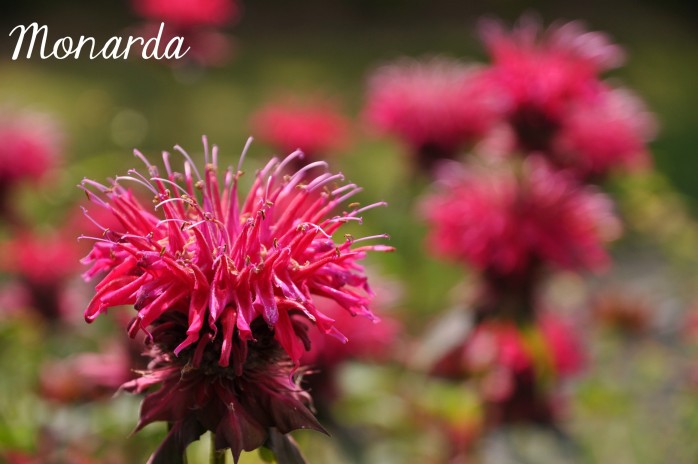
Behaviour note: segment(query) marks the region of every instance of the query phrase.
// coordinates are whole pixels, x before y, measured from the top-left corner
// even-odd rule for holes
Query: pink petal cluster
[[[573,331],[563,323],[549,315],[545,315],[539,320],[537,328],[519,329],[512,325],[491,322],[479,326],[464,350],[464,358],[471,374],[479,377],[478,384],[488,409],[488,420],[497,422],[540,421],[547,422],[555,419],[561,406],[556,395],[560,380],[579,372],[585,363],[581,348]]]
[[[148,19],[166,22],[168,26],[179,28],[187,28],[205,26],[223,26],[237,19],[241,13],[241,6],[234,0],[132,0],[133,8],[137,14]]]
[[[73,237],[68,237],[60,232],[44,233],[22,231],[10,240],[0,244],[0,269],[6,272],[15,274],[30,282],[40,285],[50,285],[68,280],[79,267],[78,261],[80,250]]]
[[[478,270],[502,276],[524,273],[540,262],[571,269],[600,269],[609,262],[603,243],[617,235],[619,224],[612,212],[612,204],[606,196],[591,189],[580,186],[565,172],[552,170],[543,159],[532,157],[520,164],[498,163],[492,166],[477,166],[473,163],[465,169],[459,165],[444,165],[439,189],[423,201],[422,213],[431,227],[427,243],[439,255],[466,263]]]
[[[163,153],[164,175],[139,152],[135,152],[148,168],[146,176],[133,169],[107,186],[87,179],[81,183],[89,198],[114,216],[120,224],[119,231],[100,226],[101,231],[84,263],[92,265],[85,275],[87,279],[103,274],[84,316],[89,323],[112,306],[131,305],[137,312],[128,329],[132,336],[145,331],[152,361],[142,377],[124,385],[124,389],[140,393],[156,383],[161,386],[143,400],[140,427],[161,419],[171,424],[170,433],[150,462],[180,462],[183,449],[206,430],[216,432],[216,449],[232,448],[236,461],[242,450],[251,450],[271,440],[288,446],[288,438],[273,438],[296,428],[320,428],[310,411],[307,394],[297,385],[293,374],[310,343],[307,325],[314,325],[322,332],[346,340],[331,318],[315,303],[318,296],[332,301],[351,314],[374,318],[368,306],[372,294],[359,261],[370,251],[392,251],[391,247],[361,243],[381,236],[353,239],[349,234],[336,244],[332,237],[347,222],[361,222],[361,213],[384,203],[363,206],[353,203],[342,213],[333,212],[361,189],[353,184],[342,184],[343,175],[324,172],[325,162],[313,162],[289,176],[287,167],[303,154],[297,151],[283,160],[273,159],[255,174],[247,195],[239,195],[242,159],[236,170],[229,166],[219,181],[217,146],[210,151],[204,138],[205,166],[201,173],[185,151],[175,147],[184,160],[183,172],[173,171],[169,153]],[[128,183],[145,188],[153,197],[153,207],[147,210],[124,185]]]
[[[651,163],[646,143],[654,136],[656,130],[654,117],[647,111],[642,101],[627,91],[621,89],[609,90],[597,93],[593,98],[576,102],[570,105],[569,111],[552,143],[553,152],[558,164],[571,167],[584,177],[599,176],[616,169],[628,170],[645,167]]]
[[[308,102],[300,102],[292,101],[270,104],[263,107],[254,114],[252,120],[252,131],[261,140],[269,144],[282,153],[288,153],[298,149],[303,151],[309,162],[331,154],[346,145],[349,131],[349,122],[337,110],[331,102],[323,100]]]
[[[206,324],[216,331],[216,324],[221,324],[223,341],[219,362],[221,366],[229,366],[231,354],[240,362],[244,360],[244,349],[234,350],[231,343],[235,329],[243,342],[253,339],[249,325],[259,316],[276,329],[274,335],[296,363],[305,349],[294,333],[290,315],[299,313],[316,324],[322,332],[344,337],[334,328],[333,321],[318,310],[313,301],[313,294],[330,298],[350,312],[372,318],[368,305],[370,292],[363,270],[357,263],[370,250],[384,251],[392,249],[381,245],[354,245],[360,241],[349,238],[336,244],[331,237],[344,223],[361,220],[360,213],[384,203],[378,203],[359,208],[356,204],[347,212],[333,216],[332,211],[362,189],[353,184],[335,185],[343,179],[341,174],[324,173],[306,180],[307,167],[290,176],[284,176],[284,166],[303,154],[296,152],[280,162],[275,158],[257,173],[248,195],[239,198],[237,185],[243,171],[226,170],[222,186],[218,178],[217,147],[213,148],[212,159],[207,152],[205,170],[200,173],[185,151],[176,147],[185,159],[183,175],[172,170],[168,152],[162,154],[166,172],[165,177],[137,151],[148,170],[147,177],[134,170],[107,186],[86,179],[82,184],[92,201],[109,210],[118,219],[126,233],[105,229],[84,263],[92,265],[85,275],[88,279],[103,272],[109,272],[96,287],[97,292],[84,314],[89,322],[110,307],[132,304],[139,312],[130,329],[132,334],[145,329],[168,310],[186,314],[189,321],[188,337],[174,350],[177,354],[189,346],[209,343],[199,335]],[[147,211],[121,183],[139,184],[150,190],[154,198],[155,212]],[[308,167],[323,167],[325,162],[315,162]]]
[[[504,122],[511,127],[515,135],[511,151],[542,151],[555,166],[574,169],[582,180],[599,178],[614,170],[635,168],[647,165],[649,161],[646,145],[654,136],[656,123],[639,98],[622,89],[614,89],[599,78],[603,71],[619,66],[623,60],[623,51],[603,33],[585,31],[579,22],[554,25],[544,31],[540,23],[527,16],[509,33],[498,21],[486,21],[482,23],[481,34],[493,62],[484,73],[505,100]]]
[[[566,112],[568,102],[595,93],[599,85],[598,76],[603,71],[620,66],[623,61],[623,51],[603,33],[585,31],[580,23],[574,22],[552,26],[545,31],[539,22],[530,17],[524,17],[509,33],[500,22],[490,20],[481,22],[481,35],[493,62],[487,71],[490,78],[498,82],[507,97],[511,112],[536,111],[553,123]]]
[[[45,114],[28,111],[16,112],[3,109],[0,113],[0,160],[0,191],[4,191],[10,186],[22,181],[40,181],[59,164],[62,147],[62,135],[55,121]]]
[[[364,119],[377,131],[395,136],[405,143],[420,163],[419,167],[431,171],[437,160],[457,158],[458,151],[495,142],[502,152],[526,154],[541,153],[557,168],[572,168],[583,181],[599,179],[613,171],[641,167],[648,164],[647,143],[654,137],[656,123],[638,98],[601,80],[601,74],[622,64],[624,52],[603,33],[586,31],[579,22],[556,24],[546,29],[533,17],[523,17],[511,31],[498,21],[490,20],[481,22],[480,33],[492,63],[477,67],[460,61],[437,58],[420,62],[404,60],[378,69],[369,77]]]
[[[43,233],[20,231],[16,236],[0,244],[0,270],[13,278],[16,284],[5,287],[9,298],[5,301],[4,310],[21,310],[32,309],[49,321],[66,320],[75,309],[71,307],[75,300],[75,294],[68,283],[78,270],[78,262],[81,252],[75,240],[61,232]]]
[[[462,344],[450,352],[436,363],[433,372],[442,376],[469,377],[477,379],[477,384],[485,402],[496,408],[495,414],[500,420],[549,419],[555,415],[548,393],[553,392],[560,381],[581,371],[585,363],[585,357],[579,339],[568,324],[549,313],[540,315],[534,325],[518,328],[514,323],[503,320],[490,320],[479,324]]]
[[[369,77],[364,119],[378,131],[395,136],[404,142],[425,166],[432,158],[455,158],[460,150],[484,135],[498,119],[502,102],[481,70],[456,60],[444,58],[433,58],[422,61],[411,61],[405,60],[379,68]]]
[[[176,36],[183,37],[185,45],[189,49],[183,60],[173,60],[169,63],[173,66],[180,66],[184,64],[208,67],[224,65],[234,53],[235,42],[220,29],[235,22],[242,14],[242,6],[235,0],[131,0],[134,12],[148,21],[144,24],[136,27],[135,35],[148,38],[157,36],[160,31],[161,22],[166,24],[161,40],[166,43]]]

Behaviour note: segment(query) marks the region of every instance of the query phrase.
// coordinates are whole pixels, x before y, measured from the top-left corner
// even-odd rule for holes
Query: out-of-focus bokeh
[[[139,397],[115,392],[144,362],[138,340],[130,345],[124,330],[133,310],[117,308],[88,327],[81,314],[95,290],[81,280],[79,260],[90,247],[76,236],[96,234],[80,212],[85,194],[75,186],[85,177],[103,181],[138,165],[131,152],[136,147],[153,158],[178,143],[199,159],[202,134],[220,147],[220,165],[235,164],[249,135],[256,137],[245,164],[250,172],[286,148],[276,132],[261,130],[283,106],[304,101],[331,113],[337,127],[307,122],[314,131],[337,134],[336,144],[322,140],[312,158],[327,158],[331,167],[362,187],[361,203],[386,200],[390,207],[367,212],[361,235],[388,233],[398,252],[367,258],[370,273],[376,276],[376,313],[385,320],[377,335],[392,348],[372,350],[374,355],[343,353],[333,379],[319,378],[318,393],[330,390],[317,407],[333,437],[304,430],[293,434],[310,463],[639,463],[694,463],[698,458],[698,281],[698,155],[698,93],[694,90],[698,66],[698,5],[689,0],[619,0],[607,2],[359,0],[311,1],[247,0],[207,33],[181,26],[198,48],[187,63],[143,60],[134,52],[128,60],[10,59],[16,41],[8,34],[17,24],[47,24],[50,46],[58,37],[94,36],[98,42],[143,31],[147,22],[127,0],[106,2],[37,0],[0,7],[0,113],[0,149],[0,216],[0,458],[12,463],[144,462],[165,434],[165,424],[152,425],[130,437],[138,417]],[[545,24],[581,19],[589,30],[605,32],[626,51],[625,65],[604,75],[613,83],[633,89],[658,120],[657,134],[649,146],[654,170],[611,178],[600,187],[612,196],[625,234],[609,246],[613,264],[607,272],[595,276],[560,271],[545,283],[548,304],[573,323],[585,347],[584,369],[565,383],[561,429],[515,424],[484,431],[482,406],[475,385],[430,377],[425,367],[446,338],[468,330],[460,314],[473,290],[473,272],[434,256],[424,245],[428,226],[418,213],[419,198],[432,187],[415,173],[402,145],[373,131],[362,116],[368,77],[377,67],[402,58],[444,57],[485,64],[485,49],[476,36],[476,22],[485,15],[511,23],[525,13],[538,14]],[[207,462],[208,442],[203,440],[189,448],[190,462]],[[241,463],[264,462],[258,453],[243,453]],[[2,155],[12,143],[22,155]],[[310,136],[291,126],[292,137]],[[370,335],[359,342],[372,346]]]

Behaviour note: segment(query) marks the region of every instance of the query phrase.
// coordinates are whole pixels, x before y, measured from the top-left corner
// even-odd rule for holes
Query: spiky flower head
[[[496,121],[501,109],[501,102],[496,92],[489,91],[490,81],[485,79],[480,69],[453,59],[437,57],[420,61],[414,60],[404,60],[378,68],[369,76],[364,116],[369,125],[380,132],[394,136],[403,142],[417,159],[423,168],[431,168],[436,160],[444,158],[455,158],[466,145],[482,137]]]
[[[529,272],[540,263],[576,270],[602,268],[609,262],[603,243],[615,237],[619,229],[619,223],[613,214],[611,201],[602,194],[578,184],[568,172],[552,170],[542,158],[531,157],[520,163],[496,162],[491,166],[471,164],[465,168],[453,162],[443,166],[440,176],[440,188],[422,203],[422,212],[432,228],[428,237],[429,246],[438,254],[467,264],[480,271],[497,276],[521,275]]]
[[[253,339],[249,324],[259,316],[275,329],[275,336],[296,362],[304,350],[292,332],[290,314],[299,313],[314,323],[323,331],[342,338],[330,319],[316,309],[312,295],[329,297],[350,312],[373,318],[368,306],[371,292],[359,262],[368,250],[391,251],[390,247],[360,243],[380,236],[353,239],[350,235],[336,244],[332,235],[348,222],[360,222],[363,211],[385,204],[377,203],[362,207],[353,202],[348,211],[334,215],[334,209],[362,190],[354,184],[335,185],[344,178],[341,174],[324,173],[308,180],[304,177],[309,168],[326,166],[325,162],[316,162],[290,176],[283,176],[284,166],[303,154],[298,151],[281,161],[273,159],[257,173],[249,193],[241,199],[238,194],[238,183],[243,171],[228,168],[221,186],[218,177],[217,147],[213,146],[211,157],[206,146],[206,165],[202,176],[189,156],[179,147],[175,148],[185,157],[184,174],[172,170],[167,151],[162,155],[167,174],[161,177],[157,169],[139,151],[135,153],[148,167],[147,177],[133,170],[106,186],[90,180],[83,181],[82,185],[92,201],[111,211],[127,232],[119,233],[106,229],[84,261],[92,266],[84,275],[88,279],[107,271],[84,315],[89,322],[112,306],[133,305],[138,313],[130,329],[132,333],[146,328],[167,310],[187,314],[189,323],[188,335],[175,352],[201,342],[200,332],[205,323],[212,328],[219,322],[223,328],[220,364],[226,367],[230,363],[232,333],[236,329],[243,341]],[[148,188],[154,196],[154,212],[147,211],[121,183],[134,182]]]
[[[370,251],[392,251],[391,247],[361,243],[380,236],[353,239],[349,234],[336,243],[332,236],[347,222],[361,221],[361,213],[384,203],[361,207],[353,202],[345,212],[332,212],[361,189],[353,184],[338,185],[343,179],[342,174],[307,174],[326,168],[325,162],[313,162],[290,176],[286,174],[288,165],[303,154],[297,151],[281,161],[273,159],[256,173],[247,196],[238,195],[243,155],[236,170],[228,168],[221,183],[218,177],[218,149],[209,150],[204,138],[205,166],[201,173],[184,149],[174,147],[185,159],[182,173],[173,171],[168,152],[163,153],[165,176],[138,151],[134,153],[147,165],[147,176],[132,169],[127,176],[116,177],[109,187],[87,179],[82,184],[90,199],[110,212],[120,221],[122,233],[105,228],[84,262],[91,265],[84,277],[103,276],[84,315],[88,323],[112,306],[131,305],[137,310],[128,332],[133,336],[140,331],[147,333],[153,362],[142,378],[125,387],[138,392],[157,382],[162,388],[146,398],[141,413],[141,425],[163,419],[177,426],[163,445],[165,450],[179,449],[207,430],[224,433],[215,444],[219,448],[230,447],[236,457],[242,449],[252,449],[268,441],[271,428],[285,433],[295,428],[319,428],[299,397],[304,395],[290,378],[309,343],[306,324],[315,324],[320,331],[345,340],[330,318],[315,306],[317,295],[331,299],[352,314],[374,319],[368,305],[372,294],[359,261]],[[146,188],[153,196],[152,212],[145,208],[123,184],[130,182]],[[152,462],[166,462],[168,453],[157,451]]]
[[[553,162],[563,167],[570,167],[582,178],[601,177],[613,170],[628,170],[645,167],[650,164],[651,160],[646,144],[654,137],[657,125],[654,116],[648,111],[640,98],[625,89],[605,89],[591,98],[575,102],[570,106],[569,111],[553,141]]]
[[[598,75],[603,71],[619,66],[623,60],[623,50],[611,42],[607,36],[599,32],[587,32],[579,22],[552,25],[546,31],[535,17],[524,16],[510,32],[499,22],[494,20],[482,21],[479,32],[494,63],[486,72],[487,76],[507,101],[507,117],[516,130],[521,150],[547,150],[551,136],[558,128],[571,102],[592,97],[602,86]]]
[[[576,21],[553,24],[545,30],[540,19],[532,15],[523,15],[511,30],[507,30],[506,26],[497,20],[489,19],[482,20],[479,25],[480,36],[496,64],[506,66],[523,71],[533,70],[536,60],[542,65],[550,65],[539,70],[542,76],[546,71],[558,70],[558,76],[550,75],[551,79],[558,77],[570,77],[574,69],[582,74],[579,78],[596,77],[601,72],[622,66],[625,57],[621,47],[611,42],[610,38],[605,33],[587,31],[583,23]]]
[[[63,138],[56,122],[46,114],[27,110],[17,111],[6,108],[0,108],[0,155],[0,191],[4,191],[8,187],[22,181],[38,181],[42,179],[59,164],[62,147]]]

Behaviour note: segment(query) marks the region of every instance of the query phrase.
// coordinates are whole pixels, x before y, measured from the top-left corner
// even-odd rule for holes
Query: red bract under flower
[[[574,103],[553,142],[554,156],[560,164],[569,166],[583,176],[597,176],[606,174],[610,170],[621,168],[627,169],[643,167],[650,163],[650,158],[645,144],[654,136],[656,130],[654,117],[647,111],[639,99],[627,91],[608,89],[592,98]]]
[[[152,361],[141,377],[122,385],[125,390],[141,394],[157,384],[157,389],[147,394],[141,406],[141,416],[136,431],[155,421],[167,421],[170,426],[168,435],[149,460],[149,464],[168,464],[179,463],[188,444],[196,440],[207,430],[215,433],[215,450],[230,448],[236,463],[242,451],[250,451],[265,445],[274,449],[272,437],[279,433],[284,434],[297,429],[324,430],[312,414],[310,396],[298,386],[294,378],[294,366],[268,326],[259,318],[252,326],[256,338],[248,344],[249,353],[238,373],[233,369],[219,366],[215,361],[214,350],[211,345],[195,348],[189,347],[177,357],[172,351],[186,330],[185,318],[175,314],[165,314],[152,330],[150,357]],[[191,360],[203,351],[203,362],[196,368]],[[208,339],[212,338],[210,330],[206,329]],[[285,446],[294,446],[287,441]],[[291,440],[285,436],[281,440]]]
[[[121,305],[133,305],[138,313],[130,328],[131,334],[144,330],[166,313],[181,313],[188,319],[187,335],[173,351],[177,354],[194,345],[198,354],[191,362],[199,366],[204,348],[212,338],[221,342],[218,362],[220,366],[234,365],[239,373],[246,357],[247,343],[256,337],[249,326],[258,318],[274,329],[274,336],[296,364],[305,348],[294,327],[291,316],[296,314],[311,321],[324,333],[344,338],[334,326],[333,320],[317,309],[314,303],[314,295],[330,298],[349,312],[373,318],[368,306],[370,292],[363,270],[358,264],[367,251],[391,251],[390,247],[379,245],[354,245],[366,239],[353,240],[349,235],[342,243],[335,243],[331,236],[346,223],[360,220],[361,213],[382,203],[360,207],[351,203],[349,211],[335,216],[331,212],[361,189],[353,184],[335,186],[342,178],[341,174],[324,173],[308,179],[307,171],[325,166],[323,162],[312,163],[291,176],[284,175],[286,165],[303,154],[296,152],[280,162],[275,158],[256,174],[250,192],[242,198],[238,194],[238,182],[242,174],[240,170],[227,169],[221,186],[218,177],[217,146],[210,153],[205,141],[206,167],[201,173],[182,148],[174,147],[185,158],[183,174],[172,171],[169,153],[162,154],[166,172],[164,176],[136,150],[136,155],[147,165],[147,177],[134,170],[106,186],[90,180],[83,181],[83,186],[91,200],[111,211],[127,232],[121,233],[106,229],[83,262],[92,264],[84,276],[88,279],[104,271],[109,272],[96,287],[97,293],[85,312],[86,321],[91,321],[108,308]],[[121,183],[132,182],[146,187],[154,195],[154,212],[147,211]],[[212,331],[211,337],[201,337],[205,326]],[[234,333],[241,343],[233,347]]]
[[[330,102],[322,101],[304,103],[292,102],[281,104],[271,104],[259,110],[253,117],[252,123],[253,131],[259,138],[283,153],[288,153],[298,149],[303,151],[309,162],[330,154],[334,151],[343,147],[347,141],[349,123],[334,107]]]
[[[586,32],[579,23],[574,22],[552,27],[543,32],[539,22],[525,17],[511,32],[507,32],[498,21],[484,21],[481,26],[481,34],[493,61],[492,67],[487,70],[486,75],[500,90],[508,101],[508,118],[516,130],[522,149],[546,149],[550,137],[557,129],[571,102],[592,97],[599,91],[598,75],[602,71],[616,67],[622,63],[623,53],[619,47],[611,43],[605,35],[599,32]]]
[[[567,173],[552,171],[543,160],[535,157],[526,160],[521,165],[501,163],[482,169],[472,165],[468,169],[454,163],[443,166],[441,188],[422,203],[423,214],[431,226],[428,242],[430,247],[439,254],[468,264],[481,271],[501,276],[524,274],[540,262],[571,269],[600,269],[608,263],[608,257],[603,247],[605,241],[617,235],[619,224],[613,214],[610,200],[604,195],[580,186]]]
[[[170,26],[177,27],[223,26],[238,18],[241,13],[239,4],[233,0],[132,0],[134,10],[140,15],[146,18],[158,21],[164,21]]]
[[[58,164],[61,150],[62,138],[55,122],[46,115],[38,113],[26,112],[14,113],[3,111],[0,115],[0,176],[0,191],[5,190],[5,188],[20,181],[39,181]]]
[[[482,71],[458,61],[442,58],[435,58],[421,62],[407,60],[379,68],[369,78],[364,119],[379,131],[396,136],[408,146],[426,167],[430,167],[434,159],[455,157],[460,149],[484,135],[496,121],[502,107],[497,93],[492,91],[490,82],[484,79]]]

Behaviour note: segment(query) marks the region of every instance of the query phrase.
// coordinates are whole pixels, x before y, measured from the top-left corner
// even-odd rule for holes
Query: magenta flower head
[[[368,124],[380,132],[394,136],[403,142],[417,159],[421,167],[431,169],[435,161],[445,158],[454,159],[460,150],[483,136],[498,119],[502,107],[500,99],[481,70],[456,60],[444,58],[433,58],[422,61],[405,60],[378,68],[369,78],[364,117]]]
[[[16,222],[9,205],[12,188],[23,182],[38,182],[45,179],[57,166],[61,160],[63,138],[56,122],[46,114],[29,111],[13,111],[6,108],[0,108],[0,159],[0,215],[11,221]]]
[[[132,6],[135,13],[147,20],[146,24],[136,27],[132,35],[150,38],[162,35],[162,42],[167,43],[176,36],[184,37],[184,48],[190,48],[183,60],[170,60],[171,66],[179,66],[184,63],[207,67],[224,65],[233,56],[235,49],[235,41],[221,30],[239,19],[242,14],[242,5],[235,0],[131,0]],[[161,22],[166,25],[161,29]]]
[[[0,185],[13,184],[23,180],[39,181],[56,166],[60,160],[62,145],[62,136],[55,121],[45,114],[27,111],[19,112],[2,111],[0,115],[0,138],[3,142],[0,146]]]
[[[551,422],[560,412],[561,401],[559,388],[563,381],[579,373],[585,365],[585,354],[579,337],[566,322],[549,313],[544,313],[529,325],[522,327],[504,319],[486,321],[478,325],[463,342],[449,351],[436,362],[432,370],[433,374],[449,378],[473,378],[486,407],[487,420],[492,426],[504,422]]]
[[[224,26],[238,18],[241,13],[241,6],[234,0],[132,0],[134,11],[143,17],[157,22],[162,21],[175,28],[189,28],[207,26]]]
[[[132,305],[137,313],[129,328],[130,335],[145,331],[153,360],[143,377],[124,387],[138,392],[157,382],[162,387],[145,398],[139,427],[160,419],[170,423],[170,432],[151,462],[167,462],[207,429],[216,433],[216,449],[231,448],[236,459],[242,451],[278,441],[270,429],[285,433],[297,428],[321,428],[310,412],[307,395],[293,381],[301,355],[308,347],[307,324],[313,324],[324,333],[345,339],[328,316],[315,305],[315,296],[330,298],[350,313],[374,319],[368,305],[372,294],[359,261],[370,251],[392,251],[391,247],[363,243],[378,236],[354,239],[348,234],[337,244],[332,237],[347,222],[360,222],[362,213],[383,203],[361,207],[353,202],[344,213],[332,212],[361,189],[353,184],[341,184],[342,174],[307,174],[326,165],[317,161],[288,176],[286,167],[303,154],[297,151],[280,161],[274,158],[254,176],[248,195],[238,196],[242,157],[236,171],[229,167],[219,181],[217,146],[210,151],[204,138],[205,166],[201,172],[183,149],[174,147],[184,158],[183,173],[173,171],[168,152],[163,153],[164,175],[137,150],[135,155],[147,165],[146,176],[132,169],[127,176],[118,177],[108,186],[86,179],[82,185],[91,200],[109,211],[122,223],[124,234],[105,229],[84,261],[92,267],[84,274],[87,279],[106,273],[84,315],[89,322],[112,306]],[[123,184],[140,185],[152,193],[154,206],[146,209]]]
[[[21,229],[11,240],[0,243],[0,271],[12,276],[17,284],[11,290],[12,297],[2,310],[23,310],[32,309],[48,323],[71,322],[71,316],[77,315],[74,311],[75,295],[70,282],[73,277],[77,276],[79,259],[81,252],[73,237],[68,237],[65,231],[54,231],[50,233],[40,233]]]
[[[290,100],[282,103],[270,104],[260,109],[252,118],[253,131],[258,138],[283,153],[288,153],[298,149],[302,150],[308,162],[315,161],[329,155],[335,151],[344,147],[348,143],[349,122],[340,114],[331,101],[319,99],[313,101],[301,102]]]
[[[653,138],[656,132],[656,122],[654,117],[645,107],[642,101],[636,96],[624,89],[607,89],[588,99],[574,103],[553,142],[554,160],[558,165],[570,167],[583,178],[591,178],[603,176],[611,171],[636,169],[648,166],[651,162],[646,143]]]
[[[530,157],[520,163],[496,163],[492,166],[477,166],[473,163],[467,167],[451,163],[444,165],[438,190],[424,200],[422,207],[423,214],[431,228],[427,243],[439,255],[463,262],[489,275],[499,276],[524,275],[541,263],[574,270],[603,268],[609,262],[603,243],[619,233],[619,223],[613,214],[611,201],[601,193],[578,185],[568,172],[552,170],[542,158]]]
[[[539,21],[531,17],[523,17],[510,33],[499,21],[490,20],[482,21],[480,29],[482,38],[494,64],[487,70],[487,76],[507,100],[508,118],[517,133],[521,150],[547,150],[551,135],[557,130],[570,102],[590,97],[596,93],[600,84],[599,73],[617,67],[624,61],[623,49],[611,42],[607,36],[599,32],[586,32],[578,22],[555,25],[544,31]]]

